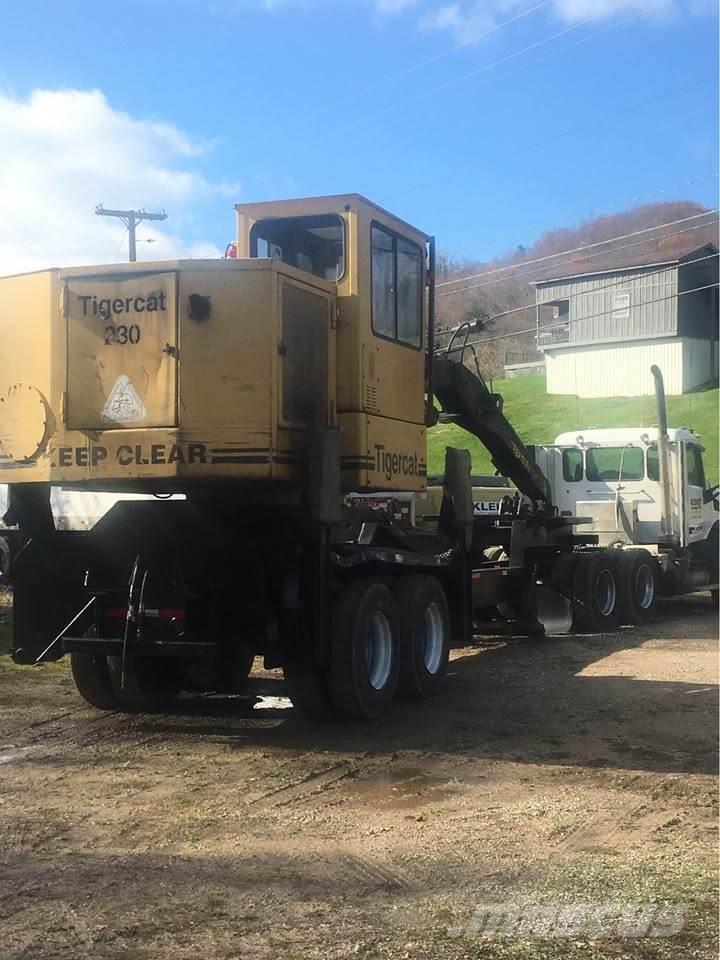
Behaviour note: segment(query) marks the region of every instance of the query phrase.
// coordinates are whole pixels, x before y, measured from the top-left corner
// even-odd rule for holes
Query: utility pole
[[[95,207],[95,214],[102,216],[109,216],[121,219],[126,225],[128,231],[129,245],[129,262],[136,262],[136,226],[143,221],[162,221],[167,219],[167,215],[164,211],[156,212],[148,212],[144,210],[105,210],[101,203]]]

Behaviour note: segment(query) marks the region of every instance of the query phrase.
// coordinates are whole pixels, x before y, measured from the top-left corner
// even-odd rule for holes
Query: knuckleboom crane
[[[100,709],[163,709],[181,690],[241,690],[256,654],[270,667],[282,667],[294,703],[309,715],[368,719],[382,714],[397,693],[421,699],[441,687],[451,644],[467,642],[477,619],[509,620],[518,628],[542,633],[550,595],[564,611],[578,574],[568,559],[594,538],[575,533],[576,520],[554,510],[547,482],[479,374],[434,345],[434,246],[432,238],[357,194],[238,205],[236,256],[224,261],[175,260],[43,271],[0,280],[0,314],[14,349],[0,356],[0,480],[11,488],[7,521],[15,525],[13,657],[22,664],[70,656],[75,683],[84,698]],[[520,493],[496,518],[473,517],[468,452],[449,450],[441,514],[415,527],[398,521],[390,504],[395,496],[421,494],[426,488],[426,431],[435,422],[435,396],[446,414],[487,444],[498,470],[513,478]],[[49,503],[53,487],[113,493],[117,502],[89,531],[58,530]]]

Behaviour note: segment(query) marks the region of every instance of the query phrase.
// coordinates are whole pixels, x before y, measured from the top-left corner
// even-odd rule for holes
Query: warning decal
[[[107,399],[102,411],[102,418],[107,421],[118,423],[131,423],[143,421],[147,415],[145,405],[128,377],[123,374],[118,377]]]

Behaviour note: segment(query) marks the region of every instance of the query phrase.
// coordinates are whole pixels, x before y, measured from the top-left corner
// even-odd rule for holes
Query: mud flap
[[[46,536],[29,540],[19,551],[13,563],[13,643],[11,654],[17,664],[33,664],[68,622],[77,614],[87,600],[84,588],[84,573],[87,566],[87,534],[80,532],[58,531]],[[55,661],[63,655],[62,643],[56,643],[42,659]]]
[[[568,634],[571,629],[573,621],[573,607],[570,599],[551,587],[539,585],[536,589],[536,613],[538,622],[542,625],[545,635]]]

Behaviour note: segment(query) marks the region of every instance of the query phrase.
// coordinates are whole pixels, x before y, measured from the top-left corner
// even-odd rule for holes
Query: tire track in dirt
[[[62,755],[76,748],[85,749],[94,747],[106,742],[111,742],[113,746],[134,747],[165,739],[161,732],[148,734],[142,729],[133,729],[142,726],[142,715],[134,716],[117,713],[104,714],[96,717],[82,717],[77,723],[72,720],[82,710],[66,712],[59,716],[66,721],[53,730],[34,734],[10,743],[0,745],[0,764],[11,763],[27,758],[38,759],[44,756]],[[54,717],[44,723],[56,722],[58,718]]]
[[[300,779],[291,784],[286,784],[255,797],[249,799],[248,806],[254,807],[258,806],[275,808],[301,804],[306,800],[332,788],[348,777],[354,775],[357,767],[352,762],[340,761],[320,769],[312,771]]]
[[[345,854],[340,859],[347,873],[353,878],[373,887],[388,890],[403,890],[410,891],[416,887],[404,871],[385,862],[381,863],[374,859],[357,855]]]
[[[667,809],[654,809],[648,798],[654,796],[668,782],[673,779],[672,775],[649,774],[641,778],[641,788],[645,799],[641,800],[635,795],[615,805],[612,810],[602,810],[583,823],[567,832],[557,841],[556,848],[550,859],[556,859],[561,856],[578,852],[593,852],[638,842],[651,834],[674,816],[675,812]]]

